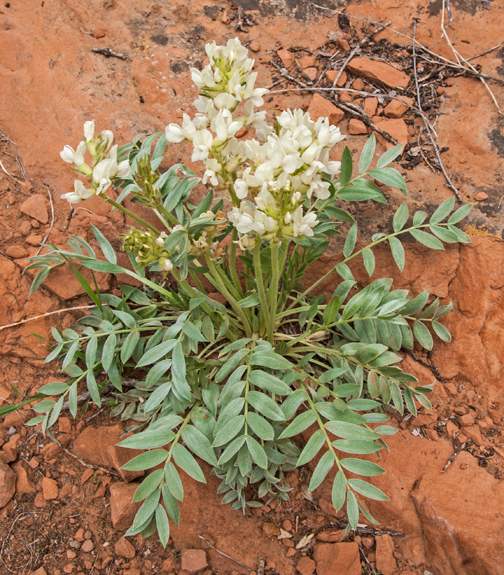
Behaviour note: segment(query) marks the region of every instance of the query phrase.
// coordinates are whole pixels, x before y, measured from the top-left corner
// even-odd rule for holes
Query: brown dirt
[[[97,199],[78,207],[70,220],[68,204],[58,197],[72,187],[72,175],[58,157],[63,145],[78,141],[84,121],[94,118],[101,129],[112,129],[118,141],[126,142],[136,134],[157,131],[191,111],[194,92],[187,68],[203,63],[205,42],[222,43],[237,34],[243,42],[253,40],[260,84],[270,86],[281,78],[277,65],[285,60],[292,82],[277,83],[272,89],[295,88],[315,73],[321,77],[334,50],[340,50],[339,63],[371,28],[362,19],[392,21],[391,27],[411,38],[413,18],[418,18],[417,39],[442,57],[454,58],[440,34],[442,1],[405,3],[394,0],[348,4],[345,17],[307,2],[195,1],[152,2],[108,0],[11,0],[0,5],[0,162],[0,327],[63,308],[85,306],[89,302],[68,270],[62,270],[29,298],[29,277],[22,275],[26,257],[38,252],[38,243],[49,233],[49,242],[62,246],[71,233],[88,238],[89,223],[95,223],[116,246],[125,222],[119,213],[110,214]],[[423,96],[436,129],[444,164],[465,201],[478,201],[466,226],[474,244],[435,253],[408,244],[406,271],[400,276],[387,252],[379,252],[377,274],[393,277],[398,287],[407,287],[414,295],[426,289],[445,301],[454,300],[454,311],[446,320],[455,341],[449,345],[437,341],[433,353],[404,357],[407,368],[425,384],[437,379],[432,412],[396,420],[400,432],[390,440],[391,451],[382,460],[388,472],[376,483],[387,491],[392,502],[371,506],[382,530],[403,533],[388,540],[363,532],[346,540],[359,542],[371,565],[386,575],[431,572],[437,575],[498,575],[502,573],[504,440],[502,418],[504,399],[500,374],[504,361],[504,274],[503,209],[504,122],[481,82],[452,72],[441,77],[437,66],[424,62],[421,74],[429,75]],[[322,486],[312,502],[305,497],[309,470],[294,473],[292,500],[279,508],[264,507],[247,519],[220,504],[214,477],[203,487],[188,479],[180,529],[173,529],[171,547],[164,551],[154,538],[131,540],[136,555],[129,559],[118,541],[124,532],[111,527],[109,486],[120,479],[109,468],[97,469],[70,456],[73,439],[86,427],[112,425],[107,412],[90,409],[75,422],[64,421],[57,436],[70,452],[63,451],[25,427],[18,415],[9,415],[0,426],[0,455],[17,474],[17,493],[0,514],[0,573],[45,575],[79,574],[134,575],[181,572],[181,549],[204,549],[212,573],[247,573],[247,569],[216,552],[215,547],[256,572],[264,560],[266,574],[309,574],[313,562],[299,560],[333,553],[341,531],[330,509],[328,488]],[[72,310],[0,331],[0,405],[17,400],[55,378],[55,366],[44,366],[45,342],[31,334],[49,337],[51,325],[70,327],[81,312]],[[429,211],[452,194],[436,166],[435,155],[421,129],[422,121],[409,112],[404,116],[409,145],[398,166],[409,182],[409,208]],[[500,43],[504,7],[496,1],[452,0],[451,40],[464,57],[476,55]],[[358,56],[383,59],[404,70],[410,79],[405,95],[413,97],[411,40],[385,29]],[[390,228],[393,211],[403,200],[398,191],[385,189],[390,204],[386,209],[360,204],[354,209],[364,237]],[[502,81],[488,83],[503,107],[504,51],[503,47],[471,62]],[[312,93],[292,91],[270,95],[267,108],[309,107]],[[166,164],[187,160],[187,148],[171,146],[167,151]],[[311,277],[317,277],[335,263],[337,242]],[[444,473],[443,468],[453,452],[452,434],[466,446]],[[343,133],[362,128],[347,111],[340,123]],[[291,542],[318,531],[308,548],[294,552]],[[366,135],[350,135],[346,141],[354,153],[362,147]],[[235,31],[239,6],[248,17],[247,32]],[[107,58],[91,50],[109,47],[128,59]],[[378,104],[376,125],[386,127],[385,102]],[[362,87],[357,77],[347,70],[346,87]],[[118,279],[104,277],[100,288],[115,289]],[[369,280],[357,264],[354,271],[362,285]],[[292,534],[292,538],[278,539],[281,528]],[[321,0],[317,4],[332,8],[337,4]],[[316,563],[320,575],[328,561]],[[332,291],[330,281],[321,290]]]

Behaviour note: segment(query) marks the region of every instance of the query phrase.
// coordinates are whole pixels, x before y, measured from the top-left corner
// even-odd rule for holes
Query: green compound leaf
[[[394,215],[393,222],[393,228],[395,232],[401,231],[409,217],[409,213],[407,205],[404,202],[399,208]]]
[[[99,230],[91,223],[91,227],[98,242],[103,253],[108,261],[113,264],[117,264],[117,258],[114,249],[110,243],[105,237],[100,230]]]
[[[249,381],[254,385],[274,394],[283,395],[290,395],[292,391],[290,387],[278,378],[262,370],[252,370],[248,377]]]
[[[324,432],[319,429],[313,433],[300,455],[297,464],[298,467],[307,463],[313,459],[318,453],[326,441],[326,437]]]
[[[362,174],[367,171],[371,163],[374,156],[376,144],[376,138],[373,132],[370,137],[366,142],[363,148],[360,156],[358,170],[359,168],[359,174]]]
[[[473,206],[472,204],[466,204],[457,210],[452,214],[448,220],[448,224],[454,225],[463,219],[468,215],[471,210]]]
[[[260,392],[254,391],[250,391],[247,396],[248,402],[260,413],[269,419],[275,421],[284,421],[285,419],[283,412],[274,400],[270,397]]]
[[[206,484],[206,479],[198,463],[189,451],[177,442],[172,449],[172,454],[176,465],[195,480]]]
[[[443,325],[437,321],[433,321],[432,326],[434,331],[442,341],[449,342],[447,343],[451,342],[451,335],[447,328]]]
[[[310,410],[297,416],[294,420],[283,432],[279,437],[279,439],[283,439],[289,437],[299,434],[305,430],[317,420],[317,415],[314,411]]]
[[[353,168],[353,162],[352,155],[348,146],[346,145],[341,158],[341,166],[340,175],[339,179],[342,186],[346,186],[350,181],[352,176]]]
[[[333,483],[332,492],[332,501],[335,511],[337,512],[341,509],[344,504],[347,491],[347,484],[346,479],[344,473],[340,470],[336,475]]]
[[[411,229],[409,233],[419,242],[429,248],[439,250],[444,250],[444,247],[441,241],[434,236],[425,232],[421,230],[415,229]]]
[[[403,149],[403,144],[398,144],[388,150],[378,159],[377,164],[377,168],[383,168],[389,164],[397,158],[401,153]]]
[[[354,494],[352,491],[348,490],[347,497],[347,512],[349,524],[353,530],[358,526],[359,512],[358,504]]]
[[[416,321],[413,326],[413,330],[416,338],[420,345],[426,349],[431,350],[433,346],[433,339],[431,334],[425,324],[419,321]]]
[[[371,249],[366,247],[362,251],[363,262],[367,272],[370,277],[373,275],[375,268],[375,257]]]
[[[343,249],[343,253],[345,257],[349,257],[352,253],[355,247],[358,229],[357,227],[357,223],[354,223],[351,227],[348,233]]]
[[[139,471],[149,469],[159,464],[164,462],[168,456],[168,452],[164,450],[159,449],[155,449],[141,454],[132,459],[122,466],[123,470]]]
[[[352,458],[341,459],[340,463],[343,467],[349,471],[356,474],[364,476],[376,476],[381,474],[385,472],[383,468],[372,462],[364,460]]]
[[[429,221],[432,224],[436,224],[440,222],[448,216],[452,212],[455,202],[455,197],[451,197],[443,202],[436,210],[431,217]]]
[[[260,467],[267,470],[268,464],[268,458],[265,451],[261,445],[257,441],[257,440],[250,436],[246,436],[246,444],[254,462]]]
[[[217,466],[217,458],[209,440],[197,429],[191,425],[186,425],[181,431],[182,438],[186,445],[193,453],[213,466]]]
[[[253,412],[249,412],[246,417],[246,421],[254,433],[261,439],[266,441],[270,441],[274,439],[274,429],[268,421],[258,414]]]
[[[155,511],[156,527],[158,531],[160,541],[164,548],[168,543],[170,532],[169,523],[167,515],[165,510],[162,505],[158,504]]]
[[[389,499],[381,490],[374,486],[362,480],[356,479],[350,479],[348,482],[351,487],[358,493],[370,499],[381,501],[388,501]]]
[[[308,488],[311,493],[322,483],[329,472],[332,468],[334,464],[334,456],[331,451],[327,451],[321,458],[316,467],[314,471]]]

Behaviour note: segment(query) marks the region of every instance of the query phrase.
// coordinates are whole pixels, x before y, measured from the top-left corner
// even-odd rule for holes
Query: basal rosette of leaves
[[[334,469],[332,500],[336,510],[346,509],[349,530],[356,527],[360,513],[373,522],[365,506],[365,499],[387,500],[387,496],[367,480],[385,469],[358,456],[387,449],[386,437],[394,433],[387,414],[407,410],[416,415],[416,403],[429,408],[430,386],[419,386],[416,378],[400,370],[400,348],[413,349],[415,338],[426,350],[433,347],[433,332],[444,341],[450,341],[450,333],[439,321],[452,307],[430,300],[427,290],[413,299],[406,290],[392,290],[392,279],[378,279],[359,291],[348,263],[361,257],[370,276],[375,270],[374,246],[387,243],[400,270],[406,265],[401,239],[410,236],[431,249],[444,249],[442,244],[471,241],[456,225],[471,211],[468,204],[454,211],[454,199],[445,200],[431,216],[419,210],[411,218],[405,203],[394,213],[392,233],[375,235],[368,246],[357,250],[358,225],[340,202],[387,201],[371,178],[407,193],[402,175],[389,165],[401,152],[400,145],[388,150],[372,168],[376,138],[370,136],[355,167],[348,147],[343,150],[340,162],[329,161],[329,151],[343,139],[338,129],[322,119],[314,122],[300,110],[282,112],[271,127],[264,112],[256,111],[266,90],[255,87],[253,63],[237,39],[224,46],[208,45],[209,66],[191,73],[200,93],[195,118],[185,115],[182,125],[170,124],[164,133],[139,136],[123,147],[112,146],[113,133],[106,131],[94,138],[94,123],[86,122],[84,139],[75,151],[67,145],[61,155],[87,180],[87,188],[79,179],[67,199],[74,204],[96,194],[140,224],[125,235],[123,243],[135,271],[118,266],[115,250],[99,230],[92,227],[101,255],[81,237],[71,236],[68,251],[48,244],[46,254],[32,258],[28,269],[39,269],[31,290],[35,290],[54,268],[68,263],[96,306],[71,329],[53,330],[54,345],[45,362],[57,359],[70,380],[42,386],[30,425],[39,424],[49,436],[66,402],[75,418],[80,396],[85,391],[96,405],[112,405],[111,416],[128,421],[135,434],[119,443],[122,447],[146,450],[123,466],[128,470],[151,470],[136,491],[134,500],[143,502],[127,535],[158,533],[163,546],[168,542],[170,521],[178,525],[184,492],[181,471],[205,483],[198,457],[210,465],[220,482],[223,501],[244,512],[265,502],[288,500],[287,473],[323,454],[312,473],[309,490],[314,492]],[[190,192],[201,180],[183,164],[160,170],[166,146],[185,140],[193,142],[193,161],[204,162],[203,181],[212,191],[196,206]],[[312,285],[303,286],[305,270],[316,262],[342,225],[350,223],[343,249],[343,260]],[[122,297],[102,293],[87,283],[75,263],[96,272],[128,274],[144,287],[121,286]],[[160,222],[156,228],[123,205],[126,197],[153,210]],[[313,290],[333,274],[336,288],[333,294],[313,296]],[[235,134],[246,125],[255,131],[257,139],[238,140]],[[120,192],[117,201],[104,194],[111,184]],[[226,298],[226,306],[207,296],[216,290]],[[305,443],[299,435],[313,425],[316,429]],[[86,151],[92,156],[91,166],[84,161]]]

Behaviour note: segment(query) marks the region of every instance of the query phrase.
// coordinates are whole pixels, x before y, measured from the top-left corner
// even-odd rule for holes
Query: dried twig
[[[244,564],[238,560],[234,558],[222,551],[218,549],[205,537],[200,534],[200,530],[202,526],[206,524],[209,520],[209,519],[204,522],[198,527],[197,532],[198,537],[204,541],[215,551],[222,556],[238,564],[244,568],[250,573],[253,569]]]
[[[46,187],[50,203],[51,211],[51,221],[49,229],[42,241],[40,246],[35,255],[39,255],[40,252],[42,248],[49,236],[53,228],[55,219],[54,206],[51,193],[48,185],[46,183]]]
[[[87,463],[71,452],[71,451],[64,447],[60,445],[60,446],[65,453],[75,459],[83,466],[87,468],[100,470],[107,474],[111,475],[120,476],[116,472],[97,465]]]
[[[360,51],[373,37],[384,29],[392,23],[389,20],[386,24],[381,24],[377,28],[362,38],[351,51],[349,55],[343,64],[338,73],[333,83],[334,88],[337,84],[347,65],[352,59],[356,53]]]
[[[106,57],[107,58],[114,57],[119,59],[126,60],[127,56],[123,54],[114,51],[108,48],[94,48],[93,47],[92,52],[100,54]]]
[[[486,82],[483,76],[479,72],[467,59],[463,58],[453,45],[447,33],[447,29],[453,18],[451,13],[450,0],[443,0],[441,28],[442,32],[441,36],[447,43],[451,49],[460,67],[467,69],[467,67],[475,74],[477,75],[489,93],[498,111],[499,115],[504,116],[504,115],[493,93]],[[444,20],[445,6],[449,15],[448,23],[444,27]],[[462,66],[463,62],[466,66]]]
[[[94,304],[92,305],[82,306],[78,306],[69,308],[65,308],[46,313],[14,323],[2,326],[0,326],[0,331],[9,328],[14,327],[33,321],[52,315],[61,313],[66,312],[78,310],[89,309],[96,306]]]
[[[363,527],[357,526],[353,531],[357,534],[377,536],[384,535],[388,535],[398,537],[405,537],[404,533],[390,530],[378,530],[368,527]],[[347,525],[347,522],[337,520],[333,522],[322,526],[317,529],[314,533],[315,536],[322,531],[333,528],[337,527],[339,529],[346,529]]]
[[[366,555],[364,549],[362,542],[359,542],[359,550],[367,566],[371,571],[373,575],[377,575],[377,574],[374,568],[373,568]]]
[[[422,116],[424,122],[425,128],[435,152],[441,170],[447,182],[448,187],[454,192],[458,200],[462,203],[463,201],[459,191],[455,186],[445,169],[441,158],[439,149],[433,137],[429,123],[426,120],[424,116]],[[416,32],[417,20],[414,18],[413,35],[413,65],[417,99],[417,104],[419,109],[422,110],[421,97],[417,69],[416,46]]]
[[[453,462],[459,453],[472,444],[472,440],[468,440],[461,444],[456,437],[454,430],[452,437],[454,447],[454,451],[440,473],[444,473]]]
[[[479,58],[496,50],[502,46],[502,43],[499,44],[480,53],[471,57],[467,58],[466,61],[468,62],[475,59]]]

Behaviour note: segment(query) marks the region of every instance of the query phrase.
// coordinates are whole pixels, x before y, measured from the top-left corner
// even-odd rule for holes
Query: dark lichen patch
[[[209,17],[211,20],[215,21],[217,18],[219,12],[219,8],[216,6],[211,6],[205,5],[203,8],[205,16]]]
[[[496,57],[501,59],[502,65],[497,67],[496,70],[499,75],[504,77],[504,48],[502,48],[496,53]]]
[[[168,44],[169,40],[168,36],[162,34],[158,34],[150,37],[150,40],[159,45],[165,46]]]
[[[175,61],[170,64],[170,70],[176,74],[187,71],[189,68],[189,64],[185,61]]]
[[[499,156],[504,157],[504,119],[500,118],[497,118],[494,123],[494,128],[488,133],[488,137],[492,145],[496,150]]]
[[[451,2],[452,10],[455,9],[469,14],[474,17],[477,11],[484,9],[483,3],[479,0],[452,0]],[[428,8],[429,16],[438,16],[443,8],[443,0],[435,0],[431,2]]]

